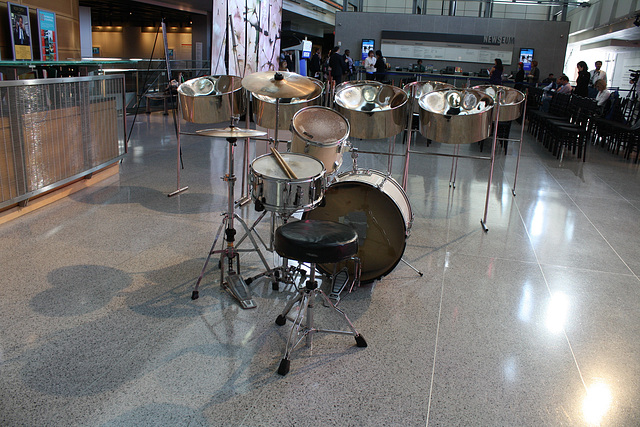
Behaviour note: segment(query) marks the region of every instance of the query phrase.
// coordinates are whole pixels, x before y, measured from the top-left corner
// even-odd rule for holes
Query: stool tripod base
[[[276,318],[275,323],[279,326],[285,325],[288,318],[287,316],[295,304],[299,302],[299,309],[296,315],[292,320],[293,324],[288,338],[284,356],[279,366],[278,371],[279,375],[285,375],[289,372],[291,355],[294,349],[305,339],[308,346],[312,348],[312,335],[318,332],[346,335],[352,335],[354,338],[358,347],[367,347],[366,340],[355,328],[345,313],[334,305],[326,294],[319,288],[314,280],[307,281],[307,287],[299,289],[299,294],[288,303],[282,313]],[[318,294],[321,297],[325,306],[331,308],[343,318],[350,330],[333,330],[318,328],[314,327],[313,314],[313,310],[315,303],[315,298]],[[302,320],[306,311],[306,323]]]

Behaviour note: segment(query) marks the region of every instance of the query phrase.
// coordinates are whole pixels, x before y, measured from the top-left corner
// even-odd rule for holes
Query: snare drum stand
[[[219,265],[221,274],[220,281],[222,288],[230,292],[239,302],[243,310],[257,307],[245,282],[240,275],[240,267],[239,252],[257,251],[266,269],[270,268],[244,220],[235,212],[234,189],[236,178],[234,174],[234,149],[236,145],[237,138],[228,136],[228,173],[222,179],[228,183],[228,210],[222,214],[223,219],[203,267],[192,294],[192,300],[199,299],[199,286],[205,273],[209,260],[213,254],[220,254],[220,261]],[[234,246],[236,231],[234,227],[234,219],[238,220],[255,248],[239,250]],[[223,227],[225,227],[226,248],[217,250],[215,248]],[[237,269],[234,270],[233,263],[235,257]],[[225,269],[227,274],[225,282]],[[226,267],[223,263],[227,261]]]

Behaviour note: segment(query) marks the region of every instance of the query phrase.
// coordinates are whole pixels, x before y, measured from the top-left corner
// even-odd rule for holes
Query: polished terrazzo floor
[[[488,234],[481,229],[489,161],[460,159],[454,190],[449,185],[451,158],[413,154],[407,192],[415,216],[404,258],[425,274],[422,278],[402,262],[385,278],[345,296],[340,304],[370,345],[359,349],[350,336],[316,335],[312,352],[303,347],[295,351],[288,376],[276,374],[289,329],[273,323],[292,293],[288,290],[273,291],[266,280],[251,284],[257,309],[244,310],[219,287],[217,262],[207,270],[198,301],[189,298],[226,206],[225,185],[226,141],[192,136],[182,136],[185,167],[180,180],[190,190],[170,199],[166,194],[176,189],[176,139],[170,117],[157,113],[136,118],[129,149],[118,177],[0,226],[0,426],[117,426],[500,426],[583,425],[636,426],[640,424],[640,185],[639,166],[598,148],[590,149],[586,164],[568,155],[562,164],[526,134],[515,197],[511,193],[517,156],[513,146],[497,157],[487,216]],[[387,170],[384,156],[361,154],[359,167]],[[262,268],[255,253],[244,253],[242,275],[258,274]],[[426,146],[420,138],[417,150],[450,152],[450,146]],[[252,206],[245,206],[239,214],[250,223],[258,217]],[[477,144],[462,146],[462,154],[480,155]],[[387,144],[357,140],[362,151]],[[326,308],[317,308],[319,321],[331,322]],[[402,160],[394,160],[394,176],[399,177]],[[269,227],[261,222],[257,228],[264,234]],[[519,135],[519,126],[514,124],[511,136]],[[347,157],[342,170],[351,168]]]

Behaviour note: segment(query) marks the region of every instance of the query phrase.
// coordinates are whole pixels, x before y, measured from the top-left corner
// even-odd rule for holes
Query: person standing
[[[607,76],[605,71],[601,69],[602,65],[602,61],[596,61],[595,64],[595,68],[591,73],[591,77],[590,81],[592,86],[595,86],[595,83],[599,80],[603,80],[605,81],[605,85],[606,87],[607,80]]]
[[[331,70],[330,74],[336,85],[340,84],[342,82],[343,70],[343,58],[339,53],[340,47],[336,45],[332,50],[332,52],[329,58],[329,66]]]
[[[346,48],[344,55],[343,54],[344,65],[344,77],[346,81],[350,80],[353,74],[354,65],[353,60],[350,56],[350,50]]]
[[[518,62],[518,70],[515,75],[514,80],[515,83],[514,88],[517,90],[522,91],[524,86],[523,83],[525,78],[525,74],[522,62]]]
[[[494,66],[491,68],[490,73],[490,78],[489,80],[490,84],[501,85],[502,83],[503,65],[501,59],[497,58],[495,58],[494,62]]]
[[[321,76],[320,77],[321,65],[321,60],[320,49],[316,47],[314,55],[311,57],[309,67],[309,73],[310,77],[317,78],[318,80]]]
[[[367,80],[374,80],[375,78],[375,66],[376,60],[375,55],[373,50],[370,50],[367,57],[364,62],[364,66]]]
[[[540,76],[540,71],[538,67],[538,61],[534,59],[531,63],[531,68],[527,77],[529,84],[533,86],[537,86]]]
[[[376,54],[375,71],[375,79],[381,82],[384,81],[386,72],[386,63],[381,51],[382,50],[378,50],[374,53]]]
[[[287,71],[291,72],[295,72],[295,65],[294,60],[292,54],[292,52],[288,51],[284,53],[286,54],[285,55],[284,60],[287,61]]]
[[[577,63],[578,75],[576,82],[576,86],[574,90],[574,94],[579,96],[586,97],[588,96],[588,89],[590,80],[590,76],[586,62],[581,61]]]
[[[590,76],[590,81],[588,93],[590,97],[596,97],[598,93],[598,89],[596,88],[596,84],[598,80],[604,80],[606,88],[607,80],[607,76],[605,71],[601,70],[602,65],[602,61],[595,61],[595,69],[591,71]]]

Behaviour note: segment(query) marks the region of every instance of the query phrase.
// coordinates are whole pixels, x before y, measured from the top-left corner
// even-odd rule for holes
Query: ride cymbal
[[[257,72],[243,78],[242,85],[245,89],[256,94],[268,96],[275,98],[299,98],[308,96],[316,90],[317,86],[311,79],[295,73],[287,72],[282,72],[267,71],[263,72]]]

